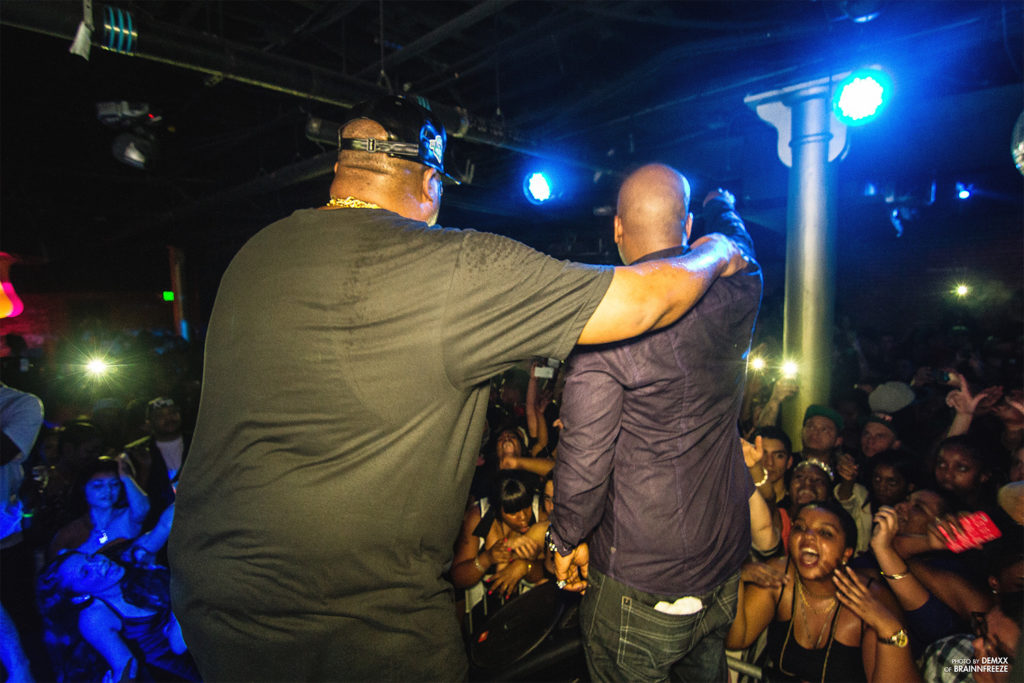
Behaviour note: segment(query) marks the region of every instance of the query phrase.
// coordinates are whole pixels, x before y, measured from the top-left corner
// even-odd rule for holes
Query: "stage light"
[[[833,110],[837,118],[843,123],[849,126],[863,125],[871,121],[883,110],[892,91],[891,81],[885,73],[878,69],[866,69],[853,72],[838,85],[833,96]]]
[[[755,371],[763,371],[766,366],[766,362],[764,358],[760,357],[752,357],[750,360],[750,368]]]
[[[970,287],[966,284],[962,283],[958,283],[954,288],[953,292],[957,297],[962,298],[967,297],[970,293]]]
[[[973,185],[966,185],[957,181],[956,186],[957,195],[958,199],[963,200],[969,199],[971,197],[973,190]]]
[[[883,4],[883,0],[843,0],[838,4],[848,18],[855,23],[866,23],[873,20],[879,16]]]
[[[554,194],[552,188],[552,184],[549,178],[543,172],[531,172],[525,177],[523,185],[523,190],[526,197],[532,204],[539,205],[553,198]]]
[[[107,374],[111,370],[111,366],[104,358],[91,358],[86,363],[86,369],[89,374],[94,377],[101,377]]]
[[[781,377],[788,379],[796,379],[798,372],[798,364],[794,361],[787,361],[783,363],[781,370]]]

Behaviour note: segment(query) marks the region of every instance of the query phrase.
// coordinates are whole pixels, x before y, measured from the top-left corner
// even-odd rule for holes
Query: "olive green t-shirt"
[[[484,422],[488,379],[519,361],[536,356],[565,358],[607,289],[612,270],[555,260],[512,240],[491,234],[429,227],[382,209],[302,210],[262,230],[241,249],[222,278],[207,333],[202,395],[194,439],[181,476],[170,545],[174,607],[205,678],[429,679],[462,675],[466,669],[448,586],[443,577],[463,515]]]

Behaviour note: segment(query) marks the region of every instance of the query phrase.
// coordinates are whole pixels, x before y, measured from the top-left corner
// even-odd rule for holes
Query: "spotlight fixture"
[[[866,23],[878,17],[881,11],[883,0],[842,0],[839,5],[845,16],[855,23]]]
[[[529,172],[524,179],[523,186],[524,194],[529,202],[535,205],[540,205],[552,199],[555,195],[551,181],[545,173],[541,172]]]
[[[969,199],[972,195],[974,189],[972,185],[966,185],[960,182],[956,182],[956,190],[957,198],[961,200],[965,200]]]
[[[159,154],[159,147],[152,130],[163,121],[162,116],[152,111],[148,103],[129,102],[123,101],[98,102],[96,106],[98,120],[106,126],[126,130],[116,137],[112,146],[113,156],[120,162],[133,167],[143,169],[150,168]]]
[[[150,168],[158,155],[158,147],[156,142],[152,137],[141,133],[132,132],[119,134],[112,144],[113,157],[122,163],[140,169]]]
[[[834,93],[832,103],[834,113],[841,122],[849,126],[859,126],[870,122],[883,111],[892,92],[892,80],[879,68],[870,68],[854,71],[839,84]]]
[[[124,128],[135,124],[154,125],[162,122],[162,116],[152,112],[148,103],[122,101],[97,102],[96,107],[98,120],[107,126]]]

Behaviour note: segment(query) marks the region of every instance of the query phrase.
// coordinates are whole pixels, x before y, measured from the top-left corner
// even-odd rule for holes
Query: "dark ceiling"
[[[1022,107],[1022,2],[873,0],[756,2],[538,1],[165,1],[125,2],[109,6],[122,18],[128,12],[138,33],[131,57],[103,50],[104,29],[97,27],[89,61],[67,52],[81,17],[81,2],[5,2],[0,3],[2,249],[21,259],[13,273],[22,291],[67,291],[72,288],[158,290],[168,285],[166,245],[180,246],[188,256],[193,286],[212,296],[219,273],[241,242],[265,224],[300,207],[318,205],[326,200],[332,147],[306,137],[309,119],[344,120],[347,105],[386,89],[428,99],[450,123],[452,165],[471,181],[446,193],[441,224],[501,231],[558,256],[613,263],[608,211],[623,172],[654,159],[672,164],[690,176],[698,195],[720,183],[734,190],[767,258],[782,258],[788,175],[775,153],[775,132],[742,102],[746,96],[875,62],[893,74],[897,96],[883,120],[850,132],[850,152],[837,171],[840,245],[881,241],[899,255],[948,253],[969,234],[1021,286],[1021,179],[1010,156],[1011,132]],[[161,157],[151,169],[139,170],[114,161],[109,147],[120,131],[97,120],[97,102],[144,102],[160,119],[145,129],[158,141]],[[570,184],[561,202],[541,210],[525,203],[520,190],[523,170],[544,163]],[[974,184],[974,209],[946,202],[955,182]],[[898,239],[888,216],[899,205],[917,212]],[[961,252],[949,263],[932,263],[932,270],[986,269],[993,263],[966,263]],[[97,24],[108,6],[96,3]],[[864,196],[870,182],[879,193]]]

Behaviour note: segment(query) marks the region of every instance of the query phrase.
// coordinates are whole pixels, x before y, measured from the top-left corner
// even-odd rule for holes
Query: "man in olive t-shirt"
[[[384,98],[359,106],[345,126],[329,206],[299,211],[259,232],[240,250],[223,277],[208,327],[202,397],[193,441],[181,479],[170,546],[173,603],[186,639],[205,680],[458,680],[468,671],[448,583],[442,579],[462,517],[486,410],[488,378],[533,355],[564,358],[575,344],[611,341],[671,323],[697,301],[716,276],[734,273],[745,263],[730,240],[717,235],[687,257],[635,268],[590,267],[551,259],[509,239],[484,233],[434,228],[442,191],[444,132],[421,108],[399,98]]]

